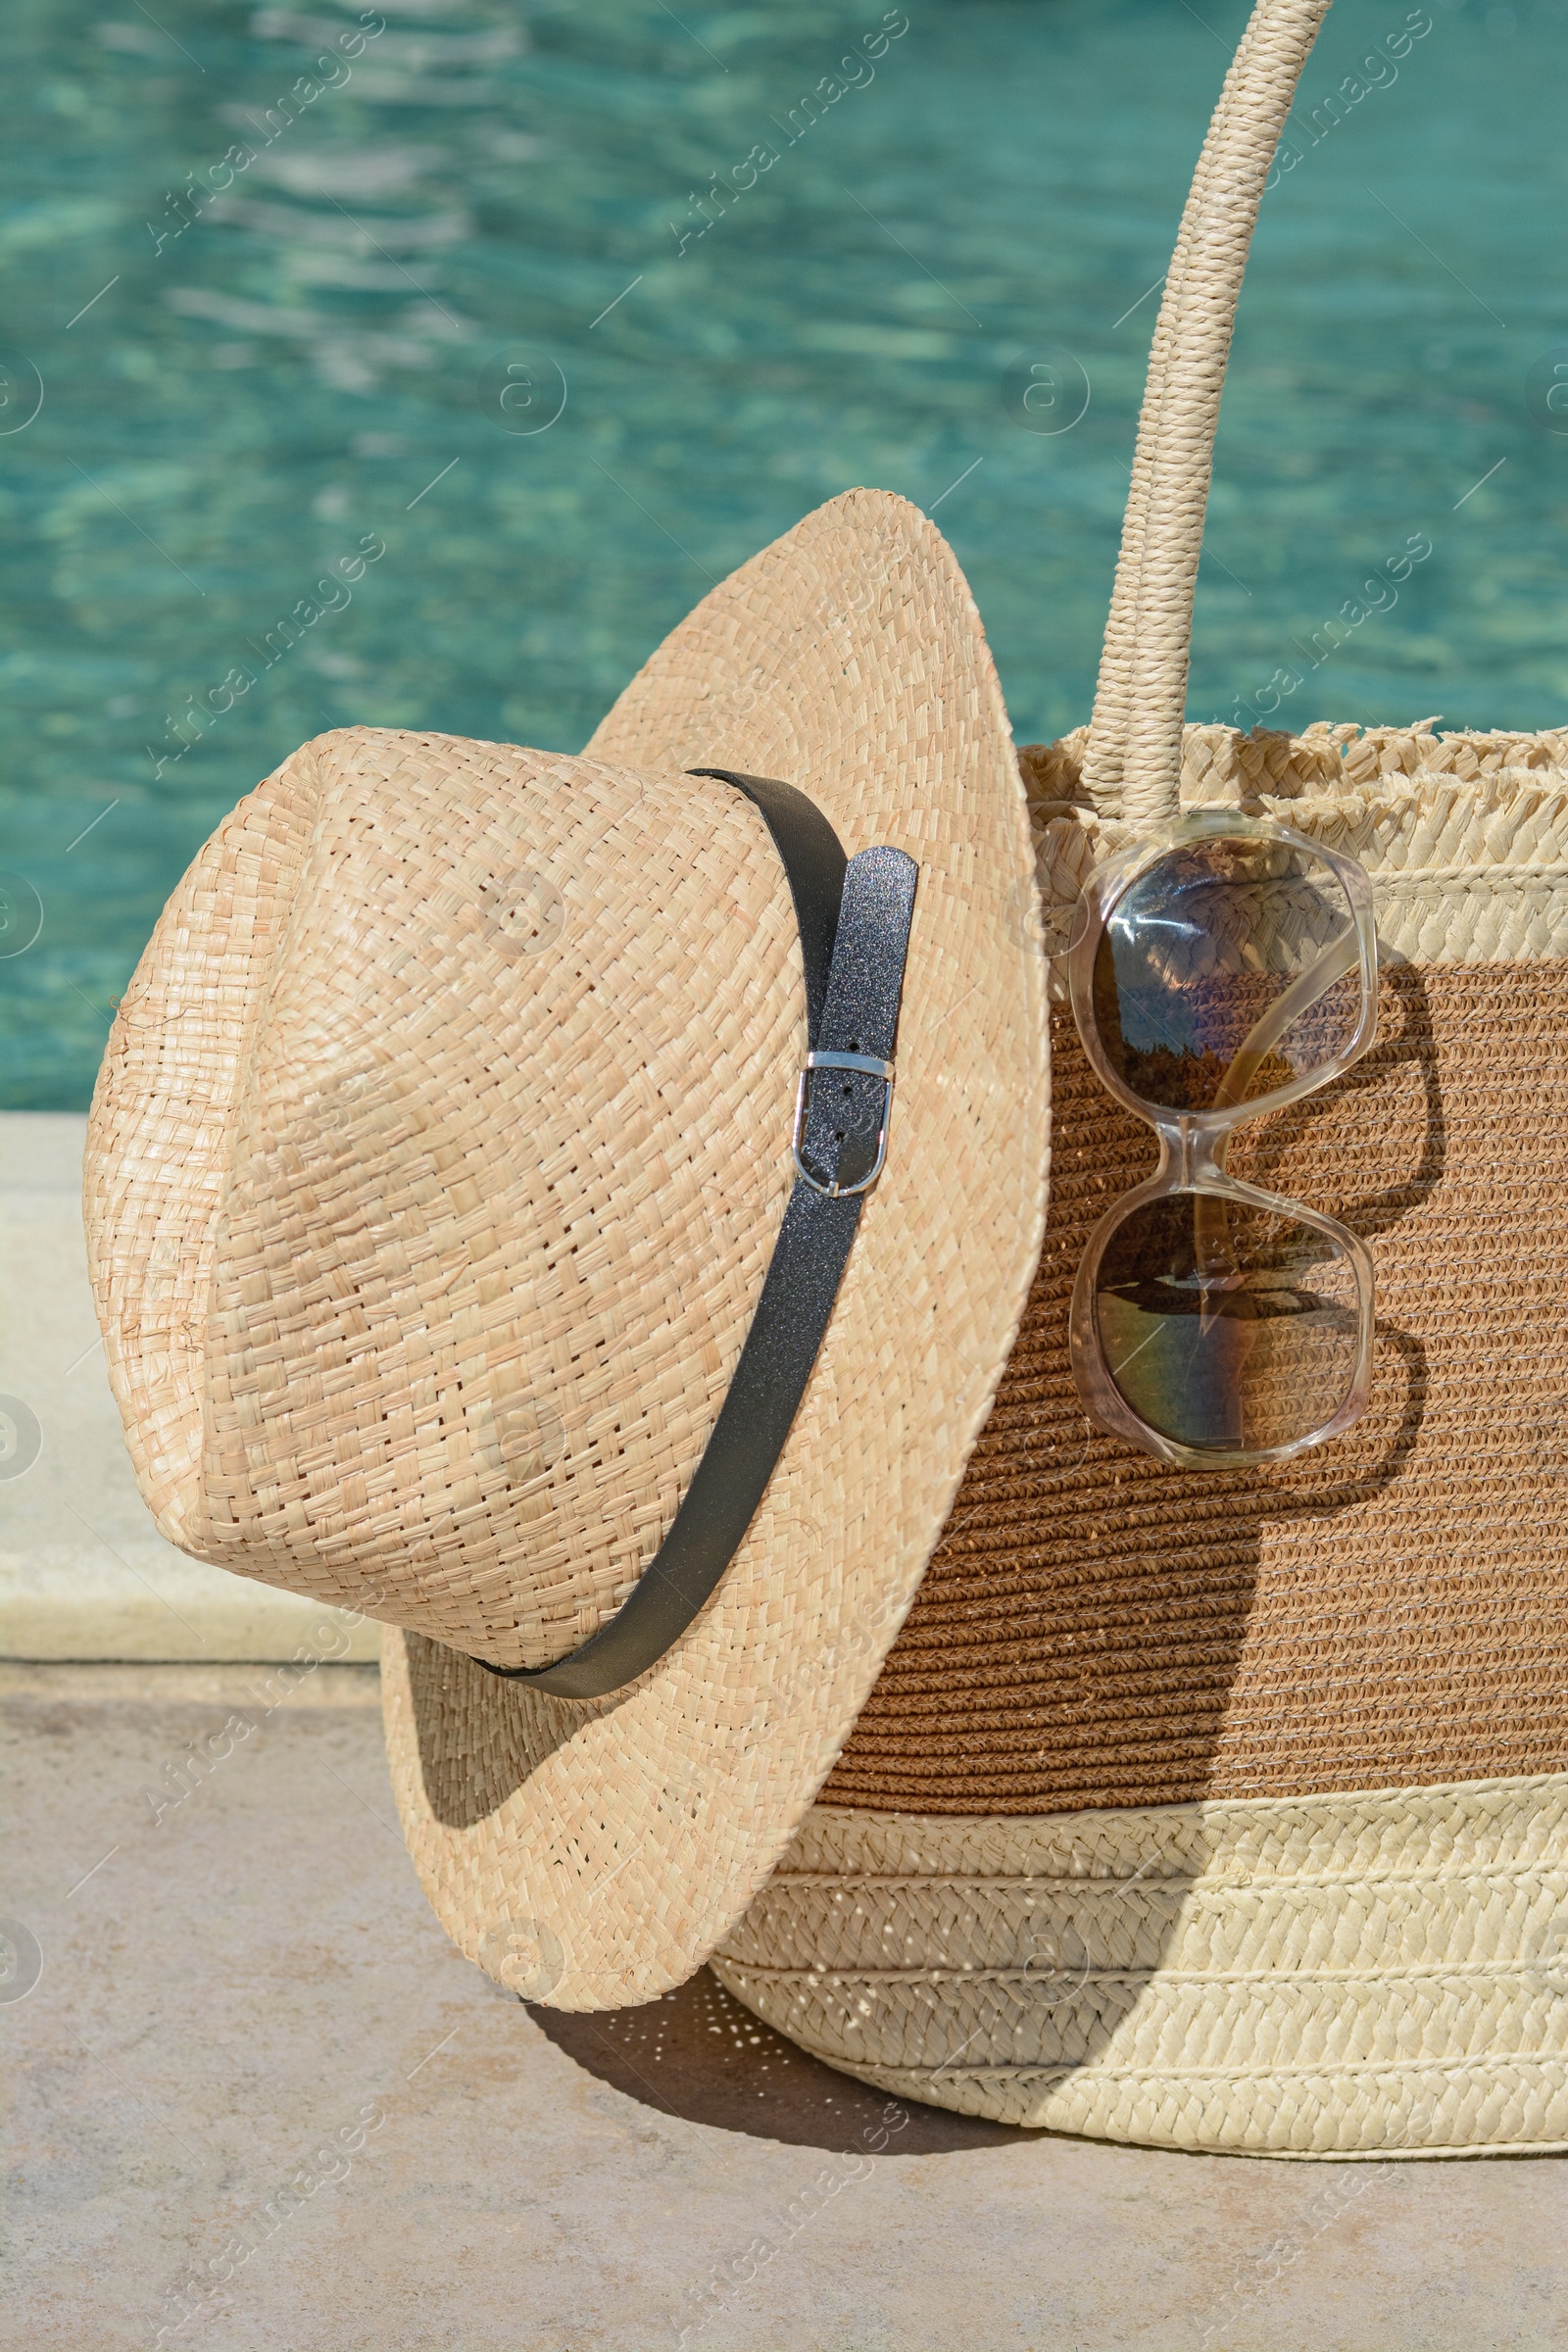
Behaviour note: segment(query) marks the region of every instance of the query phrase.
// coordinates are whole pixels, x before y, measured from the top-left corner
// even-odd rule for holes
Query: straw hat
[[[512,1988],[583,2009],[650,1998],[683,1980],[747,1910],[833,1767],[922,1577],[1009,1352],[1042,1245],[1047,1149],[1047,1007],[1027,808],[999,685],[969,590],[937,531],[903,500],[860,490],[831,502],[715,589],[651,659],[578,759],[429,735],[352,729],[306,745],[224,820],[172,898],[120,1011],[94,1100],[85,1168],[89,1255],[112,1374],[142,1491],[167,1536],[197,1557],[387,1620],[387,1728],[394,1783],[413,1855],[436,1911],[463,1950]],[[556,1661],[615,1615],[668,1531],[735,1370],[791,1189],[790,1124],[807,1030],[802,950],[785,870],[758,808],[705,765],[785,780],[812,798],[850,853],[888,843],[919,866],[898,1035],[897,1105],[885,1170],[866,1200],[825,1341],[760,1509],[712,1598],[657,1665],[602,1698],[564,1698],[485,1671]]]

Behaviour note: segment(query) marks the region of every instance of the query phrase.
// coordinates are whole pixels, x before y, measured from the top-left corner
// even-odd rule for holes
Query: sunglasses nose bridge
[[[1199,1191],[1211,1182],[1224,1179],[1233,1122],[1179,1114],[1173,1118],[1169,1114],[1152,1119],[1162,1148],[1158,1174],[1169,1177],[1171,1190]]]

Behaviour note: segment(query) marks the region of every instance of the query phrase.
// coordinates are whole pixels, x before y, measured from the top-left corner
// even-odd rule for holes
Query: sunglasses
[[[1373,1267],[1365,1246],[1339,1222],[1227,1174],[1225,1160],[1234,1130],[1329,1085],[1370,1049],[1376,1035],[1378,958],[1371,886],[1360,864],[1283,826],[1226,810],[1198,810],[1102,862],[1085,885],[1066,960],[1073,1010],[1089,1061],[1109,1093],[1156,1130],[1161,1153],[1155,1174],[1121,1198],[1095,1226],[1076,1276],[1069,1322],[1070,1358],[1081,1398],[1094,1421],[1167,1461],[1198,1469],[1284,1460],[1348,1429],[1368,1400],[1374,1321]]]

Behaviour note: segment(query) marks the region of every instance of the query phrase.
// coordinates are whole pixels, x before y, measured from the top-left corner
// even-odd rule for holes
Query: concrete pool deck
[[[7,1992],[13,2340],[41,2352],[150,2352],[158,2344],[253,2352],[652,2352],[683,2343],[727,2352],[1542,2352],[1568,2344],[1568,2162],[1560,2158],[1322,2165],[1166,2154],[1006,2131],[886,2101],[814,2063],[760,2027],[704,1973],[662,2003],[590,2019],[529,2011],[458,1956],[427,1910],[400,1838],[382,1757],[374,1667],[319,1667],[283,1699],[262,1667],[45,1666],[3,1669],[11,1831],[3,1903],[12,1956]],[[216,1733],[217,1760],[195,1770],[190,1744]]]

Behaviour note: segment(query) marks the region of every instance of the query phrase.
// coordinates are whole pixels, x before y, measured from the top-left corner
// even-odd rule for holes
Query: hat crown
[[[788,1193],[790,1107],[805,1038],[804,991],[787,884],[760,816],[723,784],[675,774],[648,778],[595,760],[364,731],[307,746],[318,801],[254,1050],[217,1238],[206,1344],[207,1403],[195,1541],[211,1556],[362,1607],[502,1663],[543,1664],[585,1639],[637,1582],[651,1526],[668,1519],[724,1390]]]

